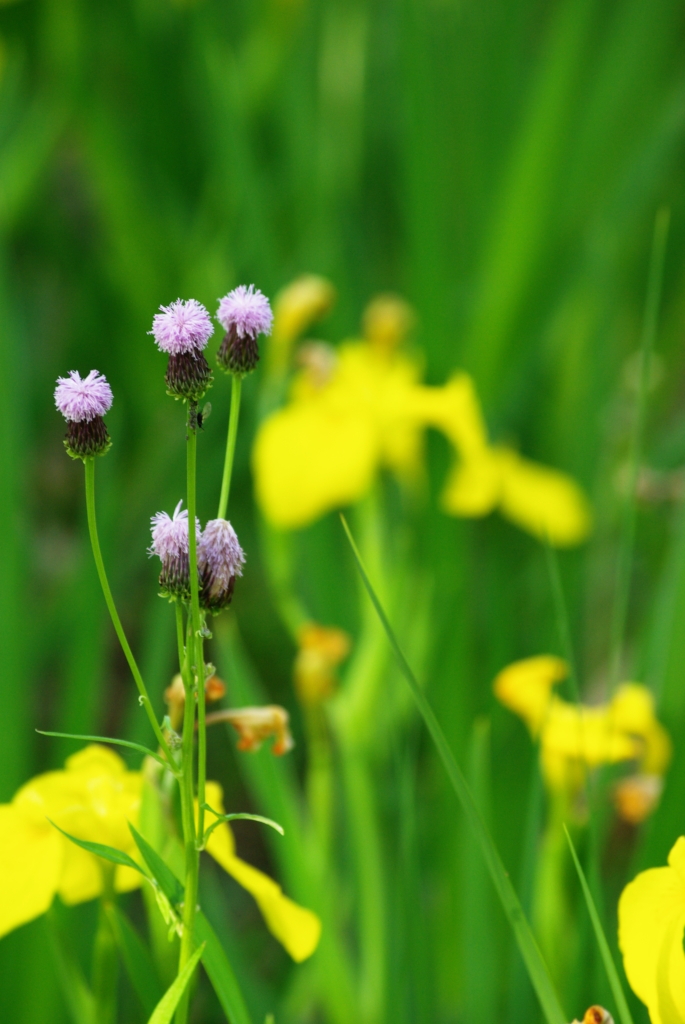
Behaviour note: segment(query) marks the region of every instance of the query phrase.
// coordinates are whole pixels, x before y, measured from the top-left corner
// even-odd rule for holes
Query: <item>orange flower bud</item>
[[[325,699],[333,693],[337,681],[335,669],[349,653],[351,643],[350,638],[344,631],[333,627],[324,627],[312,622],[307,624],[300,629],[298,637],[300,647],[294,663],[294,679],[298,696],[303,704],[315,704]]]

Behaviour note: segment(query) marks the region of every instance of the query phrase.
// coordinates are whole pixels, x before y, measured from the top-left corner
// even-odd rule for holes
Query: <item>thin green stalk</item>
[[[650,262],[647,295],[643,325],[641,347],[641,359],[636,413],[631,443],[629,484],[625,500],[616,579],[616,594],[612,627],[611,662],[611,675],[612,687],[616,686],[619,680],[627,614],[635,536],[636,512],[636,488],[640,466],[651,365],[661,295],[666,246],[670,217],[670,209],[661,207],[656,216]]]
[[[114,628],[140,694],[140,702],[144,707],[158,742],[173,770],[174,760],[162,731],[156,718],[148,692],[128,642],[112,596],[101,552],[98,536],[95,507],[94,484],[95,458],[85,458],[85,478],[87,515],[89,532],[94,559],[105,600]]]
[[[199,855],[197,835],[202,836],[205,794],[206,737],[204,723],[204,659],[199,602],[199,586],[197,564],[196,509],[196,464],[197,438],[194,424],[194,405],[189,402],[187,430],[187,490],[190,588],[191,596],[188,630],[183,672],[185,696],[182,753],[183,775],[181,791],[185,857],[185,894],[183,916],[183,930],[178,969],[180,974],[192,956],[194,948],[194,932],[199,876]],[[199,736],[198,791],[198,830],[195,829],[195,806],[193,780],[194,734],[195,726],[195,691],[197,692]],[[176,1012],[176,1024],[186,1024],[191,990],[187,986],[180,1000]],[[179,652],[182,643],[180,634],[178,638]],[[177,610],[177,631],[179,624],[179,615]]]
[[[546,557],[553,597],[557,627],[563,655],[569,666],[569,678],[575,702],[579,707],[581,702],[578,678],[571,637],[568,610],[561,579],[557,554],[548,539],[545,544]]]
[[[104,890],[100,901],[98,923],[93,952],[92,985],[98,1024],[115,1024],[116,1018],[118,966],[118,954],[116,940],[112,930],[107,911],[107,905],[114,903],[114,866],[106,864],[103,868],[104,882]]]
[[[195,713],[192,679],[192,674],[186,657],[185,667],[186,693],[184,716],[182,756],[183,776],[181,783],[181,802],[185,860],[185,893],[183,911],[183,926],[178,971],[179,975],[192,956],[194,946],[194,930],[197,900],[199,871],[199,854],[196,844],[194,796],[193,781],[193,757]],[[176,1009],[176,1024],[186,1024],[188,1013],[190,993],[187,988]]]
[[[192,423],[192,410],[189,405],[187,440],[187,499],[189,522],[189,564],[191,599],[190,619],[192,624],[190,649],[194,660],[197,692],[198,722],[198,830],[199,844],[204,831],[204,812],[206,776],[206,734],[205,711],[205,674],[202,623],[199,604],[199,581],[197,563],[197,539],[194,526],[196,517],[196,470],[197,438],[196,431]]]
[[[179,665],[179,671],[184,677],[184,666],[186,654],[185,650],[184,633],[183,612],[180,600],[175,601],[175,613],[177,641],[177,646]]]
[[[228,505],[238,426],[241,396],[242,378],[236,374],[232,374],[231,402],[226,450],[218,514],[218,519],[225,519]]]

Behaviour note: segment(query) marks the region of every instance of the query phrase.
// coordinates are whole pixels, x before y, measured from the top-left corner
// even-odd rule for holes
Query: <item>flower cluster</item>
[[[230,605],[235,584],[235,577],[242,575],[245,556],[234,529],[228,520],[209,520],[203,532],[197,519],[195,525],[197,544],[200,599],[201,607],[216,614]],[[190,597],[189,541],[188,510],[182,510],[180,500],[171,517],[165,512],[158,512],[151,519],[152,543],[148,554],[159,556],[162,566],[159,580],[163,595],[187,601]]]
[[[294,379],[288,404],[272,413],[261,425],[252,451],[257,501],[269,523],[284,530],[304,527],[329,511],[358,501],[369,491],[381,468],[387,468],[406,484],[417,483],[423,472],[423,443],[427,427],[440,431],[452,445],[455,458],[441,497],[444,511],[453,516],[481,517],[497,509],[519,527],[556,546],[572,546],[584,540],[592,528],[590,506],[581,488],[566,474],[523,458],[513,447],[491,443],[472,378],[459,371],[441,388],[422,385],[420,363],[400,350],[416,319],[408,306],[395,296],[382,296],[372,302],[364,314],[364,339],[345,342],[330,355],[323,375],[320,358],[313,362],[310,356]],[[277,299],[274,338],[286,337],[291,344],[293,326],[303,330],[331,296],[311,286],[286,290],[288,301]]]
[[[587,770],[604,764],[635,763],[637,772],[620,783],[616,791],[616,809],[629,821],[636,823],[654,808],[660,792],[660,783],[671,757],[671,742],[668,734],[656,717],[652,694],[642,685],[629,682],[621,684],[607,703],[592,706],[567,702],[552,692],[554,685],[569,676],[568,665],[561,659],[547,654],[514,662],[500,672],[494,682],[494,692],[498,699],[525,721],[532,736],[540,741],[541,763],[546,782],[552,791],[575,793],[583,786]]]

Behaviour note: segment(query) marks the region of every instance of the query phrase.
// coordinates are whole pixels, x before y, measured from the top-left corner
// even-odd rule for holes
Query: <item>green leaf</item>
[[[204,951],[204,946],[200,946],[191,957],[157,1005],[149,1019],[148,1024],[169,1024],[191,978],[196,966]]]
[[[102,844],[81,840],[76,838],[65,831],[58,826],[48,818],[47,820],[59,831],[73,843],[90,853],[94,854],[115,864],[125,866],[134,869],[140,873],[146,878],[147,876],[141,867],[127,854],[112,847]]]
[[[548,969],[507,872],[475,802],[465,778],[453,755],[443,731],[424,693],[405,658],[383,608],[370,581],[346,520],[341,516],[342,523],[353,551],[362,580],[386,633],[399,665],[436,747],[454,789],[462,805],[466,818],[476,837],[494,885],[513,931],[531,981],[548,1024],[567,1024],[567,1017],[562,1008]]]
[[[236,820],[248,820],[258,822],[267,825],[272,828],[283,836],[285,833],[283,827],[279,824],[271,819],[260,815],[256,815],[248,813],[235,813],[220,815],[209,805],[205,803],[203,807],[218,818],[205,832],[203,838],[203,845],[205,845],[211,834],[220,824]]]
[[[195,922],[195,933],[197,940],[203,943],[204,951],[202,955],[203,965],[230,1024],[251,1024],[251,1019],[237,980],[219,940],[212,927],[203,913],[197,912]]]
[[[176,775],[176,770],[174,766],[170,766],[167,760],[157,753],[146,746],[130,741],[115,738],[89,735],[71,734],[60,732],[47,731],[36,729],[35,731],[44,736],[110,744],[131,748],[153,758],[166,769],[171,771]]]
[[[568,830],[564,823],[564,830],[582,889],[602,960],[617,1008],[621,1024],[634,1024],[619,976],[615,966],[593,897]]]
[[[122,911],[114,903],[106,903],[105,910],[123,962],[132,985],[146,1014],[151,1014],[162,996],[162,988],[149,952],[136,930]]]
[[[129,828],[141,854],[166,897],[175,907],[183,903],[184,893],[182,885],[161,857],[129,821]]]

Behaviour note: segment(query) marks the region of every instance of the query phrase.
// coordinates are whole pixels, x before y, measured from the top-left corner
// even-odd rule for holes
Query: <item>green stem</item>
[[[194,658],[197,693],[198,721],[198,836],[200,840],[204,832],[204,811],[206,775],[205,676],[204,654],[202,630],[203,626],[200,613],[199,598],[199,580],[197,564],[197,540],[194,526],[196,515],[196,468],[197,436],[191,421],[191,411],[189,407],[187,446],[187,500],[189,519],[189,562],[191,601],[190,617],[192,625],[191,638],[191,648]]]
[[[218,519],[225,519],[227,510],[235,451],[239,416],[241,395],[242,379],[239,375],[233,374],[232,381],[231,402],[226,451],[218,514]]]
[[[178,971],[182,970],[192,955],[194,946],[194,928],[198,889],[199,865],[199,855],[196,844],[193,774],[193,759],[195,712],[194,689],[191,670],[186,656],[183,673],[186,690],[184,714],[182,757],[183,775],[181,782],[181,804],[185,859],[185,891],[183,911],[183,926]],[[176,1024],[186,1024],[189,1005],[189,985],[178,1006],[176,1013]],[[190,631],[188,649],[191,649],[192,631]]]
[[[140,694],[140,702],[145,709],[158,742],[169,763],[170,770],[176,774],[173,758],[165,738],[155,716],[149,695],[127,639],[113,599],[102,557],[98,536],[95,507],[94,484],[95,461],[92,457],[84,460],[85,468],[86,501],[88,525],[93,554],[104,597],[114,628]]]
[[[177,646],[179,665],[179,671],[185,683],[185,678],[184,674],[185,670],[184,666],[186,655],[184,635],[183,611],[180,601],[175,600],[175,610],[177,641]]]
[[[617,569],[616,595],[612,628],[611,673],[612,688],[616,686],[620,676],[622,652],[627,616],[631,569],[635,538],[636,505],[635,500],[642,448],[652,354],[656,332],[663,277],[665,254],[670,217],[670,209],[661,207],[656,216],[650,262],[646,304],[642,334],[640,371],[636,415],[631,443],[629,484],[624,506],[622,529]]]
[[[116,941],[107,914],[107,903],[114,903],[114,869],[110,864],[103,868],[105,879],[104,890],[100,900],[98,922],[93,951],[92,987],[95,1001],[97,1024],[115,1024],[117,996],[118,956]]]
[[[191,594],[188,635],[182,674],[184,679],[185,697],[182,752],[183,774],[181,793],[185,856],[185,893],[183,917],[183,930],[179,961],[179,973],[194,953],[194,927],[198,892],[199,858],[197,835],[202,836],[205,795],[206,737],[204,725],[204,657],[199,602],[199,584],[197,564],[196,509],[196,470],[197,436],[193,423],[194,405],[189,402],[187,430],[187,490],[190,588]],[[195,696],[197,692],[199,739],[198,788],[198,829],[196,833],[193,778],[193,762],[195,719]],[[186,1024],[191,990],[187,987],[176,1012],[176,1024]],[[182,617],[177,610],[177,631],[182,625]],[[178,638],[179,652],[182,644],[182,631]]]

